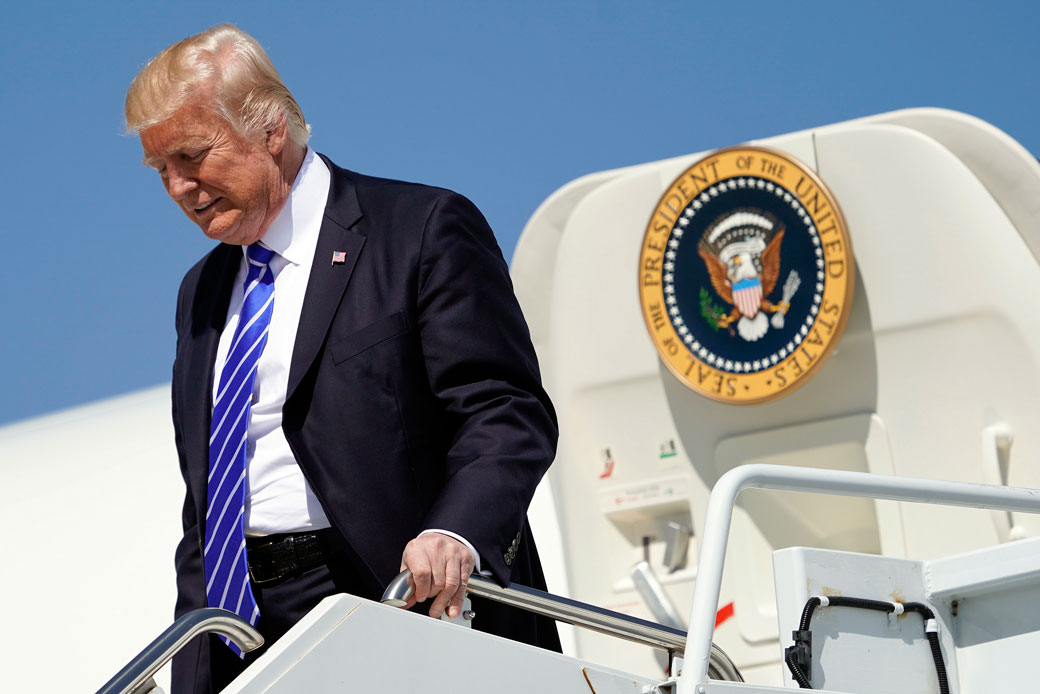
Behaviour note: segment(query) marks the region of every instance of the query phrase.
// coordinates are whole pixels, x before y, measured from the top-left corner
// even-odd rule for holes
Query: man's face
[[[284,203],[287,194],[282,179],[277,157],[283,141],[269,137],[259,142],[243,138],[224,118],[201,106],[183,106],[167,120],[140,132],[145,164],[157,170],[169,195],[209,238],[230,244],[247,245],[259,240]]]

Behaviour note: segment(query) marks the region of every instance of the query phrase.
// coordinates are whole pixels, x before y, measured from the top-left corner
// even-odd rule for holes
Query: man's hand
[[[402,557],[401,570],[407,568],[411,570],[415,586],[414,594],[405,607],[409,608],[416,603],[421,603],[430,597],[435,597],[429,611],[430,617],[439,618],[447,608],[448,617],[457,618],[462,608],[466,584],[474,568],[473,555],[465,545],[451,537],[435,532],[430,532],[411,540],[406,546]]]

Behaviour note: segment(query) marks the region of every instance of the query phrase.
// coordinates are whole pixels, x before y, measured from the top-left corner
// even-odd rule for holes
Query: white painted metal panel
[[[637,694],[654,682],[605,667],[423,616],[347,595],[327,597],[250,668],[224,690],[224,694],[280,694],[383,691],[476,694],[492,691],[504,694],[527,694],[544,691],[579,694]]]

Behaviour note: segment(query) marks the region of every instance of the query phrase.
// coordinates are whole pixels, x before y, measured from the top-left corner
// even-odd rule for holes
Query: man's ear
[[[266,132],[266,147],[269,153],[273,156],[277,156],[283,149],[288,138],[286,117],[281,115],[277,124],[273,128],[269,128]]]

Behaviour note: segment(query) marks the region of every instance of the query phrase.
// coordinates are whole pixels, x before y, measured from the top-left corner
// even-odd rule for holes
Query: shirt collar
[[[323,216],[331,179],[329,169],[311,148],[307,147],[305,157],[293,184],[287,201],[262,238],[261,243],[294,265],[310,262]]]

